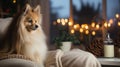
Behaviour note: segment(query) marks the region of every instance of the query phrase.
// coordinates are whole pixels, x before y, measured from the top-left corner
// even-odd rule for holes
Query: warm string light
[[[60,19],[57,19],[57,20],[56,24],[55,22],[53,23],[54,25],[59,24],[63,25],[63,26],[67,25],[65,24],[68,23],[68,26],[73,26],[73,29],[70,30],[70,33],[73,34],[75,33],[75,30],[77,30],[81,33],[83,33],[84,32],[84,28],[85,30],[85,34],[89,34],[89,25],[87,24],[82,24],[80,27],[80,24],[73,24],[71,21],[70,23],[68,19],[62,19],[64,18]],[[92,22],[91,27],[95,27],[95,23],[93,23]],[[92,35],[95,35],[97,33],[92,33]],[[100,26],[96,25],[97,28],[100,28],[98,27]]]
[[[89,30],[87,30],[86,29],[85,34],[89,34]]]
[[[16,3],[16,0],[13,0],[13,3]]]
[[[72,22],[68,22],[69,27],[70,26],[73,26],[73,23]]]
[[[118,21],[118,26],[120,26],[120,21]]]
[[[104,27],[109,28],[107,27],[111,27],[111,23],[109,23],[105,22],[104,25]]]
[[[83,33],[83,29],[81,27],[79,31],[81,32],[79,33]]]
[[[91,25],[91,27],[95,27],[95,22],[92,22]]]
[[[113,22],[113,19],[110,19],[109,22],[111,24],[113,24],[114,20]]]
[[[57,19],[57,23],[60,23],[62,21],[59,19]]]
[[[108,23],[108,27],[111,27],[111,25],[112,24]]]
[[[115,17],[118,18],[119,18],[119,14],[116,14]]]
[[[105,22],[104,25],[104,27],[108,28],[107,27],[107,22]]]
[[[95,31],[92,31],[92,34],[93,36],[97,34],[96,33]]]
[[[71,27],[70,29],[71,29],[70,32],[73,34],[75,33],[75,31],[79,31],[81,33],[85,32],[85,34],[89,34],[90,32],[89,31],[92,29],[92,30],[94,30],[94,31],[91,32],[92,35],[96,35],[96,33],[95,30],[98,30],[101,29],[101,27],[100,24],[97,24],[94,22],[91,23],[91,25],[88,25],[88,24],[81,24],[81,25],[80,24],[73,24],[74,23],[69,21],[69,19],[63,19],[63,18],[62,19],[57,19],[57,22],[56,23],[54,22],[54,25],[56,25],[56,24],[61,24],[61,25],[65,26],[67,23],[69,27]],[[103,25],[105,28],[108,28],[111,27],[111,24],[113,24],[114,21],[113,19],[110,19],[108,22],[107,21]],[[117,19],[119,19],[119,14],[117,14],[115,16]],[[118,26],[120,26],[120,21],[119,20],[117,24],[118,24]],[[72,30],[71,28],[73,28]],[[13,0],[14,1],[14,0]],[[15,0],[16,1],[16,0]]]
[[[64,19],[64,20],[67,24],[68,20],[68,19]]]
[[[89,28],[88,25],[85,25],[85,29],[88,29]]]
[[[83,24],[82,23],[81,28],[84,28],[86,26]]]
[[[99,24],[96,24],[96,28],[99,29],[100,28]]]
[[[73,28],[76,30],[79,30],[80,26],[79,24],[75,24],[74,26],[73,24]]]
[[[72,33],[70,34],[74,34],[75,32],[75,30],[73,28],[70,32]]]

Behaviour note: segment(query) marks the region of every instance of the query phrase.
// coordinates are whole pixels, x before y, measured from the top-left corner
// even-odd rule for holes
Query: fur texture
[[[30,8],[32,7],[28,4],[27,3],[25,10],[19,15],[17,16],[19,17],[15,17],[12,22],[8,28],[7,33],[6,31],[5,38],[4,36],[1,44],[2,45],[1,48],[2,49],[1,52],[14,53],[15,53],[19,54],[24,55],[30,58],[34,61],[35,61],[41,64],[42,67],[43,65],[43,63],[45,59],[47,51],[46,39],[43,31],[41,25],[42,21],[41,23],[42,17],[40,13],[40,8],[39,4],[36,8],[32,9],[34,8]]]

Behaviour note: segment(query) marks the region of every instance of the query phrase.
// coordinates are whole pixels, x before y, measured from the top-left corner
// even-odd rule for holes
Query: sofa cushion
[[[0,54],[0,67],[39,67],[39,63],[38,65],[36,62],[34,62],[25,56],[16,54]]]
[[[9,59],[5,59],[0,61],[0,67],[38,67],[38,64],[34,62],[28,60],[15,58],[11,58]]]
[[[0,18],[0,35],[5,33],[5,32],[7,28],[10,24],[12,20],[12,18],[10,17],[8,18]]]

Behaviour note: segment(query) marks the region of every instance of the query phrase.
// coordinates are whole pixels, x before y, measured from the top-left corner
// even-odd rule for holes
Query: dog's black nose
[[[35,25],[35,28],[38,28],[38,25]]]
[[[38,25],[33,25],[32,28],[32,30],[36,30],[38,27]]]

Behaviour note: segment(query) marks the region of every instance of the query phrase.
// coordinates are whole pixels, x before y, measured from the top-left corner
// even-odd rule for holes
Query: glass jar
[[[113,40],[111,39],[109,34],[107,34],[107,36],[105,40],[104,41],[104,57],[114,57],[114,47]]]

